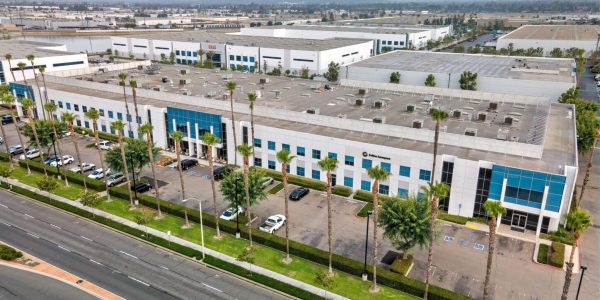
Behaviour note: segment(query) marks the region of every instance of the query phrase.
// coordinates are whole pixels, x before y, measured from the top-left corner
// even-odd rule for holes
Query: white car
[[[261,182],[261,187],[264,188],[270,185],[274,182],[274,179],[271,177],[265,177],[263,180],[262,184]]]
[[[56,167],[58,163],[58,166],[62,166],[64,164],[70,164],[74,162],[74,160],[73,156],[69,155],[63,155],[62,160],[60,161],[54,161],[50,163],[50,166]]]
[[[236,217],[244,212],[244,210],[242,207],[238,206],[237,210],[235,207],[230,207],[223,212],[220,217],[222,219],[230,221],[236,219]]]
[[[112,147],[112,143],[110,141],[104,140],[102,141],[101,141],[95,146],[98,148],[102,150],[110,150]]]
[[[85,162],[80,165],[82,166],[78,166],[70,169],[70,171],[77,173],[85,172],[93,170],[96,167],[95,164],[89,163],[85,163]]]
[[[40,157],[40,153],[39,149],[32,149],[30,150],[29,150],[25,153],[21,155],[20,155],[19,159],[22,160],[26,159],[31,159],[35,158]]]
[[[0,144],[3,144],[4,142],[4,141],[3,137],[0,137]]]
[[[95,179],[100,179],[104,178],[105,174],[105,173],[102,168],[99,168],[95,170],[90,174],[89,173],[88,178]],[[107,175],[110,174],[110,169],[107,169],[106,172]]]
[[[284,225],[286,221],[286,219],[284,215],[277,214],[277,215],[270,216],[259,228],[261,231],[273,234],[273,233]]]

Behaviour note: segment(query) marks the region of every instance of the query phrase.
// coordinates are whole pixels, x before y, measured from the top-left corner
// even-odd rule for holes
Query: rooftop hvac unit
[[[435,99],[435,96],[432,94],[428,94],[424,96],[424,101],[431,102]]]
[[[139,70],[143,70],[144,68],[144,66],[142,65],[138,65],[137,68]]]
[[[191,79],[180,79],[179,84],[182,85],[186,85],[191,83]]]
[[[180,72],[181,75],[186,75],[190,73],[188,69],[181,69]]]
[[[107,72],[107,69],[105,68],[99,68],[98,71],[103,73]]]
[[[489,105],[489,110],[492,111],[496,111],[498,108],[498,103],[496,102],[490,102]]]
[[[407,112],[411,113],[415,112],[415,106],[413,105],[407,105],[406,108]]]
[[[461,118],[462,113],[461,110],[454,110],[453,113],[452,117],[453,116],[455,118]]]
[[[385,122],[385,117],[376,117],[374,118],[373,119],[373,123],[375,123],[384,124]]]
[[[497,139],[502,140],[507,140],[508,138],[509,130],[505,128],[499,128],[497,134]]]
[[[281,91],[279,90],[273,90],[274,96],[275,98],[279,98],[281,93]]]
[[[360,106],[364,105],[364,101],[366,100],[363,99],[357,99],[355,100],[355,104],[356,106]]]
[[[156,91],[161,91],[164,89],[160,86],[155,86],[151,88],[153,89],[151,90]]]
[[[513,117],[509,116],[506,116],[504,119],[504,124],[511,126],[513,123]]]
[[[412,127],[415,128],[419,129],[423,127],[423,120],[414,120],[412,124]]]
[[[228,100],[229,99],[229,95],[225,94],[223,94],[222,97],[224,101]]]
[[[161,80],[164,84],[165,83],[169,82],[169,78],[167,77],[162,77]]]
[[[376,100],[375,102],[374,100],[373,107],[376,109],[381,109],[385,106],[385,102],[381,100]]]
[[[347,118],[347,114],[340,113],[342,114],[338,114],[338,118],[345,119]]]
[[[470,136],[477,136],[477,129],[471,128],[467,128],[465,131],[465,135]]]
[[[255,90],[254,92],[257,98],[260,98],[258,99],[262,98],[262,91],[260,90]]]
[[[359,89],[358,91],[358,95],[366,95],[368,93],[368,89]]]
[[[214,91],[209,91],[206,96],[209,98],[212,98],[216,96],[216,92]]]
[[[321,88],[321,84],[319,83],[315,83],[311,84],[310,88],[313,90],[316,90]]]
[[[221,78],[224,80],[228,80],[233,78],[233,74],[222,74]]]
[[[188,90],[186,90],[182,91],[182,94],[185,95],[191,96],[192,94],[192,92]]]
[[[319,108],[310,108],[306,110],[306,113],[311,114],[319,114]]]
[[[259,83],[262,84],[266,84],[270,82],[270,79],[268,78],[260,78]]]
[[[485,113],[479,113],[478,116],[478,121],[485,122],[486,120],[487,114]]]

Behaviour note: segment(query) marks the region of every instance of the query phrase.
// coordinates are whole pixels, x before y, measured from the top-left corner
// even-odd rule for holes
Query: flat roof
[[[428,28],[421,28],[423,29],[416,28],[390,27],[349,26],[316,25],[292,25],[288,26],[260,27],[255,27],[258,29],[271,29],[302,30],[327,31],[334,31],[357,32],[364,32],[384,34],[393,34],[414,33],[426,31],[431,30]]]
[[[142,39],[200,43],[204,42],[224,44],[240,46],[251,46],[269,48],[304,50],[313,50],[320,51],[334,49],[363,43],[369,41],[364,39],[311,39],[289,38],[254,36],[237,35],[213,32],[199,31],[168,32],[137,35],[133,35],[128,37]]]
[[[63,46],[60,44],[49,43],[21,40],[16,40],[13,39],[9,40],[0,40],[0,51],[2,51],[2,59],[4,59],[4,54],[9,53],[12,55],[12,59],[25,59],[27,55],[32,54],[36,57],[46,57],[62,55],[77,54],[73,52],[63,51],[48,49],[43,48],[46,47],[54,47]]]
[[[597,41],[600,30],[600,26],[596,25],[524,25],[502,37],[502,39],[525,39],[548,40],[563,40],[586,41]],[[564,46],[568,48],[568,44]]]
[[[380,69],[392,69],[400,71],[413,71],[435,73],[461,73],[465,71],[477,72],[479,76],[528,80],[538,80],[568,82],[573,82],[572,71],[574,60],[565,58],[547,58],[489,55],[418,51],[398,50],[369,58],[349,65],[349,67],[360,67]]]

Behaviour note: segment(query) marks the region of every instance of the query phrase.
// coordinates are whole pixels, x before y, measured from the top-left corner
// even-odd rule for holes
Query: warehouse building
[[[526,49],[531,47],[536,48],[540,47],[544,49],[545,56],[549,56],[551,51],[555,48],[559,48],[564,50],[574,47],[586,50],[584,55],[588,56],[594,51],[598,51],[598,43],[600,35],[600,26],[596,25],[525,25],[497,39],[497,49],[508,48],[509,44],[513,44],[513,49]]]
[[[540,233],[555,230],[569,209],[577,171],[577,152],[574,109],[572,105],[551,103],[547,98],[413,87],[409,89],[397,84],[377,83],[377,89],[370,89],[371,83],[348,80],[331,90],[314,81],[191,68],[184,66],[164,66],[157,73],[155,68],[126,70],[129,78],[138,80],[137,100],[142,123],[151,122],[154,126],[153,138],[159,148],[173,149],[169,134],[177,129],[184,135],[183,150],[188,155],[201,158],[206,157],[207,148],[199,138],[206,132],[212,132],[221,139],[214,152],[220,162],[235,163],[237,154],[232,147],[234,125],[238,143],[253,143],[255,148],[254,165],[280,171],[275,155],[278,150],[287,149],[298,157],[289,166],[290,174],[326,181],[326,175],[316,163],[325,157],[334,157],[340,162],[333,175],[333,183],[357,190],[370,190],[372,183],[365,169],[378,165],[392,174],[381,184],[379,193],[389,195],[422,197],[421,189],[432,177],[451,186],[449,197],[440,201],[440,208],[447,213],[469,217],[486,215],[482,205],[488,199],[500,200],[509,211],[501,220],[514,230]],[[125,135],[138,137],[135,118],[126,114],[122,91],[117,79],[118,71],[67,78],[47,76],[48,97],[58,105],[57,117],[66,111],[77,115],[76,125],[89,128],[92,123],[83,116],[92,107],[100,111],[99,130],[111,133],[110,124],[116,120],[129,120]],[[451,117],[442,124],[436,172],[431,173],[433,130],[436,124],[430,119],[429,110],[434,107],[448,111]],[[252,141],[247,92],[256,92],[259,97],[254,110],[255,135]],[[238,87],[234,92],[235,125],[231,123],[229,93],[224,84],[230,80],[237,81]],[[24,89],[21,84],[10,84],[17,95]],[[243,161],[238,155],[237,164]]]
[[[555,100],[566,90],[576,86],[575,63],[573,59],[540,58],[473,54],[464,54],[437,52],[411,51],[395,51],[345,66],[340,71],[340,78],[376,82],[390,82],[390,76],[392,72],[400,72],[400,85],[425,86],[426,79],[430,74],[434,76],[436,87],[441,88],[460,89],[459,81],[462,73],[468,71],[477,73],[477,90],[485,92],[537,96],[542,96]]]
[[[356,39],[330,39],[326,40],[247,36],[197,31],[163,33],[134,36],[111,37],[113,50],[121,54],[132,54],[137,57],[155,60],[161,60],[161,56],[169,58],[172,52],[175,56],[175,63],[182,64],[195,64],[201,61],[206,61],[208,52],[213,55],[209,58],[217,68],[240,69],[251,72],[267,70],[268,71],[279,66],[284,70],[299,71],[307,68],[310,74],[324,74],[330,61],[343,65],[369,58],[373,51],[373,41]],[[197,56],[200,48],[205,52],[201,57]]]

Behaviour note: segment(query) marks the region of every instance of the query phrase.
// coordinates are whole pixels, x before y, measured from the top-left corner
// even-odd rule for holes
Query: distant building
[[[545,55],[548,55],[554,48],[567,49],[573,47],[584,49],[586,51],[586,55],[590,55],[594,51],[598,50],[598,41],[600,33],[600,26],[596,25],[525,25],[501,37],[497,41],[496,49],[507,48],[512,42],[514,49],[526,49],[531,47],[535,48],[540,47],[544,48]]]

